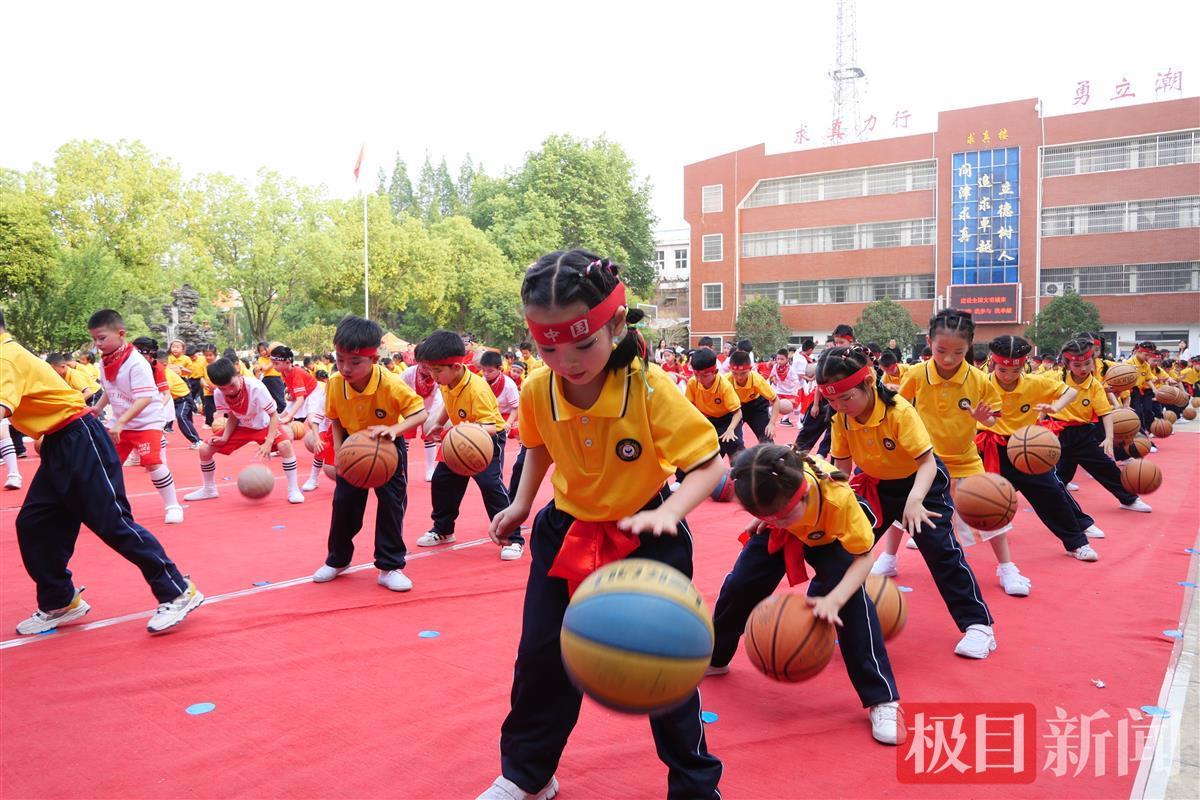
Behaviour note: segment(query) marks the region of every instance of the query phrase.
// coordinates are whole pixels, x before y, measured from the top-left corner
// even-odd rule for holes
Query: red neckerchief
[[[523,376],[516,376],[510,375],[510,376],[519,391],[522,384]]]
[[[156,360],[151,365],[156,387],[160,392],[164,392],[168,390],[168,386],[165,367]]]
[[[494,395],[498,398],[504,390],[506,376],[502,373],[498,373],[496,381],[490,381],[489,385]]]
[[[779,380],[786,380],[791,366],[785,363],[781,365],[777,364],[775,368]]]
[[[249,408],[250,392],[250,388],[247,384],[244,377],[242,380],[242,390],[239,396],[238,406],[223,392],[222,393],[229,408],[238,416],[244,416]]]
[[[127,342],[111,354],[101,354],[105,377],[108,382],[115,382],[121,366],[126,361],[133,351],[133,346]]]
[[[570,526],[550,569],[549,575],[567,580],[569,594],[573,594],[581,582],[596,569],[625,557],[637,549],[640,543],[640,536],[620,530],[615,522],[589,522],[575,520]]]
[[[728,358],[728,354],[720,354],[715,357],[718,362],[723,364]]]
[[[665,372],[672,373],[680,373],[680,368],[678,362],[667,365],[661,365],[661,367]]]
[[[427,398],[431,396],[436,387],[436,383],[431,375],[422,371],[421,369],[417,369],[414,378],[414,388],[418,395],[423,398]]]
[[[771,373],[772,365],[770,361],[765,361],[757,363],[756,367],[760,375],[769,379]]]
[[[870,476],[863,472],[859,472],[850,478],[850,486],[861,499],[866,502],[877,520],[883,521],[882,507],[878,491],[879,479]]]

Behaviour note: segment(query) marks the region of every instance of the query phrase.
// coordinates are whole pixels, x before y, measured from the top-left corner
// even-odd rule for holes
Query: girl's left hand
[[[618,529],[634,534],[651,533],[656,536],[665,535],[676,535],[679,517],[661,506],[652,510],[642,511],[618,521]]]
[[[720,435],[719,440],[722,442],[728,442],[733,441],[736,437],[736,431],[732,425],[724,433]]]
[[[972,417],[977,421],[986,425],[993,416],[990,406],[984,401],[980,401],[971,413]]]
[[[1110,438],[1106,438],[1102,444],[1102,449],[1106,456],[1110,458],[1114,458],[1114,449],[1113,440]]]
[[[840,606],[834,602],[827,596],[819,597],[806,597],[806,601],[813,611],[814,616],[820,619],[830,622],[839,627],[843,626],[843,623],[839,616]]]
[[[924,526],[934,527],[934,519],[941,518],[940,514],[934,513],[925,508],[920,500],[910,499],[905,506],[901,520],[903,528],[912,535],[916,535]]]
[[[1034,409],[1047,416],[1054,414],[1056,410],[1052,404],[1041,403],[1036,405]]]
[[[269,460],[273,447],[271,442],[266,442],[257,449],[256,454],[259,459],[265,460]]]

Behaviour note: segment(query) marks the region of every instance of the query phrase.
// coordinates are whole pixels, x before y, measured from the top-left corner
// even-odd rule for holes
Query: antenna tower
[[[856,0],[837,0],[836,7],[835,62],[829,74],[833,84],[833,103],[834,119],[839,121],[857,137],[862,125],[859,83],[865,80],[865,72],[857,65],[858,53],[856,30]]]

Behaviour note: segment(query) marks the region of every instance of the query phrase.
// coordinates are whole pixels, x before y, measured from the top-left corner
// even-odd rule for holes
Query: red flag
[[[361,148],[353,171],[356,182],[358,181],[359,176],[365,152],[365,142]]]

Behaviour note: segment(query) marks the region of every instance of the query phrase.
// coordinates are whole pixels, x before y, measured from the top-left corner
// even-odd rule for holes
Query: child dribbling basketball
[[[616,266],[583,250],[546,254],[527,271],[522,288],[526,321],[550,370],[532,371],[522,389],[520,405],[521,435],[528,454],[514,503],[494,518],[489,534],[499,543],[528,517],[534,498],[549,468],[554,465],[554,499],[537,514],[532,530],[530,567],[509,712],[500,732],[501,776],[480,796],[480,800],[547,800],[559,792],[554,774],[580,710],[582,696],[564,671],[559,636],[571,591],[599,566],[626,557],[648,558],[668,564],[691,577],[691,535],[683,516],[706,498],[724,472],[715,431],[699,411],[686,401],[659,367],[645,363],[645,342],[629,327],[642,313],[627,310],[625,289]],[[668,767],[668,798],[717,798],[722,763],[707,751],[697,691],[684,704],[649,719],[658,755]],[[670,493],[664,484],[677,468],[687,473],[678,491]]]
[[[726,378],[718,373],[715,353],[707,348],[699,348],[693,352],[690,358],[690,364],[694,374],[688,381],[685,396],[709,420],[717,434],[722,454],[731,458],[744,447],[740,434],[742,415],[738,395]]]

